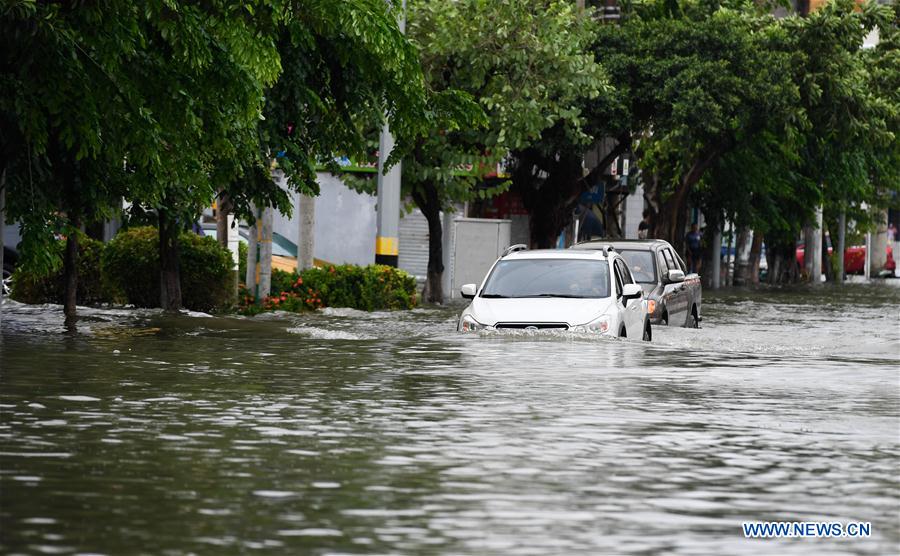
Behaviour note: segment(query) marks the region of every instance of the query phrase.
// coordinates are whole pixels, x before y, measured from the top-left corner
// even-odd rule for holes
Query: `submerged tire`
[[[643,334],[642,340],[648,342],[652,341],[652,332],[650,323],[648,322],[645,326]]]
[[[627,338],[627,333],[625,327],[623,326],[620,330],[619,337],[622,338]]]
[[[695,329],[699,328],[699,318],[698,318],[696,306],[692,306],[691,314],[688,318],[688,323],[687,321],[686,327]]]

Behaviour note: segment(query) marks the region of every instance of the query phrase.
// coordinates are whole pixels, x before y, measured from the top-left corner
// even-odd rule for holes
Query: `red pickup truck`
[[[866,247],[864,246],[856,246],[846,247],[844,253],[845,274],[864,274],[864,269],[866,254]],[[887,258],[884,269],[892,273],[896,270],[896,263],[893,257],[892,247],[889,243],[886,250]],[[798,265],[802,268],[804,264],[804,243],[799,243],[796,252],[796,258]],[[828,254],[831,255],[833,251],[832,247],[828,246]]]

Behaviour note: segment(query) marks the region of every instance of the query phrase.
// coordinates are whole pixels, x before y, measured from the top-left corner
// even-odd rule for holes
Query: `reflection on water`
[[[77,335],[63,333],[59,308],[5,305],[0,338],[0,552],[61,553],[205,553],[600,554],[895,553],[900,542],[900,374],[900,288],[849,287],[816,295],[786,292],[707,295],[703,330],[655,328],[653,344],[553,334],[460,335],[454,332],[457,308],[371,314],[333,308],[312,316],[269,315],[253,318],[165,317],[154,311],[86,310]],[[810,540],[744,540],[739,523],[764,520],[871,521],[870,539]]]

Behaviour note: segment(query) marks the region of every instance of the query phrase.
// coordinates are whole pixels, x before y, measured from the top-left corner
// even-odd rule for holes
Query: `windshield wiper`
[[[499,294],[495,294],[489,293],[487,294],[483,294],[479,297],[486,298],[508,298],[510,297],[505,295]]]

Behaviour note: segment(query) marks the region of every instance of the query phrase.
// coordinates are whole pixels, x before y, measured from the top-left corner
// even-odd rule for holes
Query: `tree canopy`
[[[23,221],[24,264],[55,265],[46,246],[57,232],[75,238],[74,229],[115,212],[122,199],[156,212],[162,226],[183,226],[225,186],[238,208],[246,208],[252,199],[289,211],[286,194],[270,181],[271,160],[281,153],[281,165],[294,187],[313,191],[313,161],[360,147],[362,134],[358,114],[386,113],[392,124],[404,133],[416,134],[424,98],[422,78],[414,53],[399,31],[394,14],[380,0],[352,1],[315,0],[195,3],[160,1],[137,4],[117,1],[80,5],[11,0],[0,11],[3,52],[0,79],[0,136],[3,155],[2,180],[8,192],[8,218]]]

